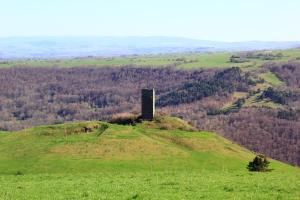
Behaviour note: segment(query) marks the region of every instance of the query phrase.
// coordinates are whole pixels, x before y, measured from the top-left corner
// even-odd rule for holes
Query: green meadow
[[[140,67],[147,66],[157,67],[174,66],[183,69],[208,68],[217,68],[236,67],[240,67],[248,69],[260,67],[264,63],[270,61],[261,59],[250,59],[249,61],[242,63],[230,63],[230,57],[238,52],[228,53],[230,52],[221,52],[219,53],[192,53],[170,54],[149,55],[133,56],[126,56],[103,58],[105,57],[90,57],[84,58],[62,59],[36,60],[18,60],[6,61],[0,62],[0,68],[11,67],[59,67],[63,68],[74,67],[111,67],[134,66]],[[300,49],[293,49],[289,50],[281,50],[271,51],[275,54],[277,53],[281,53],[284,55],[279,59],[274,60],[271,62],[280,62],[293,61],[300,62]]]
[[[282,85],[284,84],[283,81],[280,80],[275,74],[271,72],[267,72],[267,73],[260,74],[260,77],[265,80],[265,81],[273,86],[277,87]]]
[[[255,155],[251,152],[211,132],[198,131],[180,119],[168,117],[161,117],[152,122],[144,122],[135,126],[110,124],[102,122],[79,122],[66,124],[35,127],[17,132],[0,132],[0,199],[285,199],[300,199],[300,169],[272,160],[271,161],[271,172],[263,173],[248,172],[246,168],[249,161],[253,159]]]

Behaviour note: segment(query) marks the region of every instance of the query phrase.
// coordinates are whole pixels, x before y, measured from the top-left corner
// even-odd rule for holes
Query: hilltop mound
[[[213,133],[198,131],[181,119],[170,117],[159,117],[151,122],[147,121],[133,125],[120,125],[101,122],[83,122],[35,127],[17,132],[0,132],[0,199],[22,199],[24,194],[29,199],[83,199],[121,199],[125,197],[129,199],[197,199],[201,197],[207,199],[242,198],[291,198],[299,194],[300,174],[299,170],[276,161],[271,160],[271,168],[275,170],[266,174],[256,174],[247,172],[246,165],[254,157],[252,153]],[[263,187],[264,182],[272,183]],[[289,182],[295,183],[292,187],[287,183]],[[20,188],[13,192],[10,188]]]
[[[101,122],[82,122],[57,125],[41,126],[23,130],[18,132],[6,133],[1,133],[0,154],[0,173],[5,174],[13,174],[19,171],[26,173],[44,173],[63,172],[100,171],[104,169],[109,168],[117,162],[127,165],[127,167],[122,166],[121,169],[138,169],[154,163],[156,168],[161,169],[165,167],[171,167],[168,162],[176,163],[176,168],[181,168],[186,162],[199,167],[205,163],[214,162],[212,168],[218,169],[222,167],[235,168],[239,165],[244,166],[253,155],[251,153],[213,133],[205,132],[199,132],[186,122],[180,119],[171,117],[156,117],[154,121],[146,121],[134,126],[112,124]],[[231,160],[224,165],[224,160]],[[90,167],[86,167],[89,162]]]

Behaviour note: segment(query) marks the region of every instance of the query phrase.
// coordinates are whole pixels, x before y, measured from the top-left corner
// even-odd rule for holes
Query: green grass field
[[[260,75],[261,78],[265,80],[265,81],[273,86],[277,87],[280,86],[284,84],[283,81],[280,80],[275,74],[271,72],[266,72],[268,73],[264,73]]]
[[[252,59],[248,62],[242,63],[233,63],[229,62],[231,54],[232,55],[236,53],[223,52],[225,53],[192,53],[170,54],[153,55],[137,56],[129,56],[106,58],[88,58],[66,59],[37,60],[19,60],[3,62],[0,62],[0,68],[11,67],[60,67],[64,68],[73,67],[115,67],[128,66],[128,65],[140,67],[147,66],[159,67],[163,67],[171,65],[175,65],[179,68],[184,69],[207,68],[216,68],[237,67],[241,67],[246,69],[260,67],[264,63],[269,61],[265,60],[257,59]],[[273,51],[274,54],[278,53],[282,53],[283,57],[277,60],[272,61],[275,62],[285,62],[291,60],[298,62],[300,62],[300,49],[290,49],[292,50]]]
[[[249,173],[246,168],[249,161],[253,159],[254,154],[213,133],[202,131],[198,132],[185,122],[176,118],[163,117],[153,122],[146,122],[133,126],[126,126],[97,122],[82,122],[58,125],[36,127],[16,132],[0,132],[0,199],[285,199],[300,199],[300,169],[272,160],[271,167],[273,171],[266,173]]]

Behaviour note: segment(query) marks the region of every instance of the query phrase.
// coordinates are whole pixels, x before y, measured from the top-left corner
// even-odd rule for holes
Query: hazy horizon
[[[300,38],[299,40],[251,40],[231,41],[212,39],[207,39],[197,38],[182,36],[175,36],[155,35],[151,35],[147,36],[141,35],[126,35],[122,36],[104,35],[42,35],[26,36],[19,35],[15,36],[0,36],[0,39],[4,39],[21,38],[70,38],[117,38],[119,39],[134,38],[177,38],[191,40],[203,41],[214,42],[234,43],[256,42],[300,42]]]

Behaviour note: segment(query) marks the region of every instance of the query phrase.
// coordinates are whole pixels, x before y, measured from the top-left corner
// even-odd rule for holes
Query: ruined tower
[[[153,120],[155,112],[155,90],[153,89],[142,89],[142,99],[141,97],[142,103],[142,109],[141,107],[142,113],[142,119],[145,120]]]

